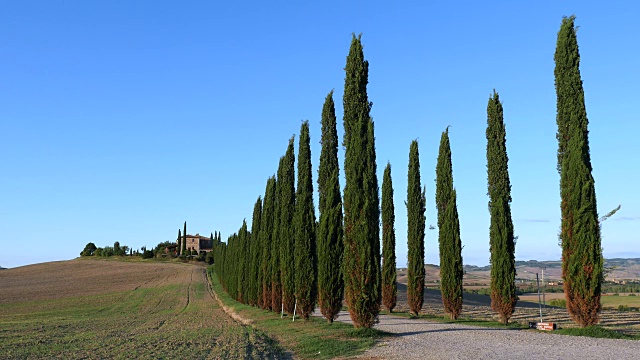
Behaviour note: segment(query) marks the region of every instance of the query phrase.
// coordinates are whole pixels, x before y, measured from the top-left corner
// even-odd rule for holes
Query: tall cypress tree
[[[254,206],[250,238],[250,267],[248,287],[248,303],[253,306],[257,306],[259,296],[261,296],[262,288],[260,280],[261,275],[260,268],[260,257],[262,254],[262,249],[259,237],[262,212],[262,198],[259,196]]]
[[[580,58],[574,24],[575,16],[563,18],[557,41],[555,56],[555,84],[557,96],[558,154],[558,169],[560,173],[561,210],[562,217],[560,239],[562,250],[562,264],[565,296],[568,311],[574,321],[583,327],[595,324],[599,321],[601,286],[603,279],[603,261],[600,229],[597,212],[594,180],[592,174],[588,136],[588,122],[584,98],[584,92],[579,68]]]
[[[425,256],[424,251],[425,223],[426,219],[424,214],[426,209],[425,190],[421,187],[418,144],[417,140],[413,140],[410,146],[408,173],[407,202],[406,201],[408,220],[407,238],[408,242],[407,295],[409,308],[411,313],[418,315],[422,307],[424,298],[424,291],[425,273],[424,260]]]
[[[503,324],[507,324],[514,311],[517,300],[515,280],[516,271],[515,264],[515,246],[513,225],[511,215],[511,188],[508,170],[508,158],[506,148],[506,132],[503,117],[503,109],[498,93],[494,90],[493,94],[489,99],[487,107],[487,161],[489,208],[491,220],[490,225],[491,279],[491,308],[498,313]]]
[[[382,219],[383,259],[381,278],[382,286],[382,303],[391,314],[397,303],[397,291],[396,276],[397,278],[395,247],[396,242],[395,233],[395,211],[393,199],[393,186],[391,174],[391,166],[388,162],[383,176],[381,208],[382,206]]]
[[[266,310],[272,309],[272,295],[271,293],[272,285],[271,281],[272,277],[272,267],[273,263],[272,258],[272,238],[275,213],[276,181],[275,175],[268,179],[266,187],[260,227],[260,241],[262,245],[261,270],[262,300],[261,307]]]
[[[344,248],[343,240],[342,209],[342,202],[339,181],[338,140],[335,109],[332,90],[327,96],[324,103],[322,113],[322,136],[321,141],[322,147],[318,175],[319,211],[320,217],[317,231],[318,275],[318,301],[321,312],[330,324],[335,320],[342,306],[342,301],[344,290],[344,285],[341,266],[341,261]]]
[[[368,83],[368,63],[364,58],[361,37],[353,35],[350,50],[347,59],[343,102],[344,108],[344,119],[345,172],[346,184],[344,192],[344,266],[345,298],[355,327],[371,327],[377,321],[381,299],[379,220],[379,202],[376,166],[374,124],[370,115],[371,104],[368,100],[366,87]]]
[[[317,296],[317,272],[316,225],[315,212],[313,200],[313,190],[309,124],[307,120],[301,124],[298,157],[298,174],[295,208],[294,226],[295,232],[294,257],[295,266],[294,270],[295,288],[295,298],[297,302],[297,310],[306,321],[314,309]]]
[[[249,294],[249,281],[251,264],[250,261],[250,246],[249,242],[250,238],[247,226],[246,219],[243,219],[243,223],[238,233],[239,244],[238,245],[238,255],[236,259],[239,266],[239,283],[238,287],[239,289],[239,301],[244,304],[248,304]]]
[[[180,253],[182,254],[186,254],[186,245],[187,227],[186,222],[185,220],[184,225],[183,238],[181,251]]]
[[[281,262],[280,245],[281,241],[280,234],[280,218],[282,202],[281,199],[282,187],[284,183],[283,169],[284,167],[284,156],[282,156],[279,161],[279,165],[277,173],[277,179],[275,183],[274,212],[274,218],[272,230],[271,241],[271,309],[275,312],[280,312],[282,307],[282,294],[281,271],[280,266]]]
[[[181,231],[179,228],[178,233],[177,244],[177,248],[176,250],[178,254],[180,254],[181,248]]]
[[[295,164],[294,149],[294,137],[291,137],[284,158],[282,171],[279,175],[278,181],[280,185],[280,229],[279,233],[280,249],[280,266],[282,286],[282,299],[285,313],[293,314],[295,306],[294,251],[294,230],[292,226],[295,209],[295,181],[294,168]]]
[[[462,250],[459,221],[456,202],[456,193],[453,182],[450,143],[447,129],[442,133],[436,171],[436,202],[438,217],[441,287],[442,298],[445,311],[450,315],[452,319],[457,319],[462,309],[462,288],[463,268],[461,250]]]

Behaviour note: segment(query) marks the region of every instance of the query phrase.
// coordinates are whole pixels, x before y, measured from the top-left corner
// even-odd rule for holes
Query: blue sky
[[[342,133],[342,98],[345,62],[352,33],[363,33],[364,54],[370,63],[369,92],[375,124],[379,180],[387,160],[391,163],[395,194],[398,266],[406,263],[406,185],[409,146],[412,139],[419,139],[422,181],[427,188],[427,225],[435,224],[435,166],[441,132],[450,124],[454,182],[457,189],[464,263],[482,265],[489,263],[485,138],[487,101],[494,87],[503,100],[513,200],[512,207],[518,260],[560,258],[557,236],[560,222],[553,61],[557,33],[563,15],[576,14],[587,110],[590,123],[590,142],[599,211],[602,215],[621,203],[622,209],[602,226],[604,256],[609,257],[639,257],[640,205],[638,155],[640,72],[637,66],[638,6],[633,2],[558,1],[431,2],[335,1],[314,2],[22,1],[4,3],[0,18],[0,229],[0,266],[13,267],[32,263],[75,258],[89,240],[102,247],[115,241],[137,248],[173,239],[186,219],[189,233],[220,231],[224,239],[251,218],[255,198],[263,194],[267,178],[274,173],[290,136],[299,132],[301,121],[309,119],[315,177],[320,151],[320,117],[324,96],[334,88],[340,137]],[[438,263],[437,230],[426,231],[426,262]]]

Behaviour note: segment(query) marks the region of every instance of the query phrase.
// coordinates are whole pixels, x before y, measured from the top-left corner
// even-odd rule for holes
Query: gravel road
[[[590,338],[543,333],[530,330],[518,330],[485,328],[465,325],[447,324],[420,319],[411,319],[381,314],[379,323],[374,328],[398,335],[383,340],[376,346],[358,358],[365,359],[495,359],[578,359],[582,360],[597,359],[640,359],[640,341]],[[336,320],[351,323],[348,312],[342,312]]]

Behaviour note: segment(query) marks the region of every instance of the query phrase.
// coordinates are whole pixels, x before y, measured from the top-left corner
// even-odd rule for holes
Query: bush
[[[564,299],[553,299],[549,301],[549,305],[555,307],[566,308],[566,300]]]
[[[214,256],[213,251],[211,251],[206,254],[205,261],[210,265],[212,265],[214,262]]]
[[[621,304],[620,304],[617,309],[619,311],[630,311],[630,310],[629,306]]]
[[[154,257],[154,252],[151,250],[147,250],[145,249],[142,254],[142,258],[145,259],[150,259]]]

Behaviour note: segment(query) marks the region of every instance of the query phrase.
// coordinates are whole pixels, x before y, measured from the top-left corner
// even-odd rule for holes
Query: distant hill
[[[562,264],[560,260],[539,261],[535,260],[529,260],[527,261],[516,261],[517,279],[531,281],[536,279],[536,273],[542,278],[542,268],[544,268],[544,279],[550,281],[557,281],[562,279]],[[632,258],[626,259],[620,258],[604,259],[605,273],[605,277],[607,281],[636,281],[640,280],[640,258]],[[490,282],[490,274],[491,266],[464,265],[464,282],[473,284],[475,283],[481,284]],[[425,264],[426,276],[426,282],[438,282],[440,275],[440,269],[438,265],[432,264]],[[399,282],[406,282],[406,268],[400,268],[397,273]]]

